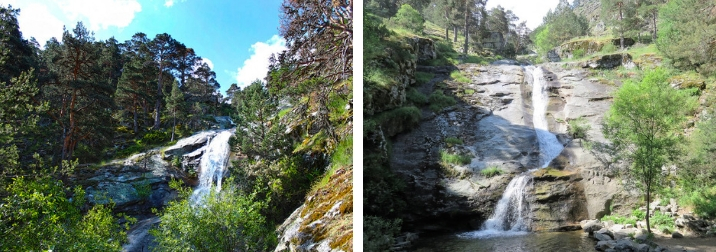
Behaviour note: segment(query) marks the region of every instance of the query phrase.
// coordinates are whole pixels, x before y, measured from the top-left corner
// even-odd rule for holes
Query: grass
[[[430,105],[430,109],[435,112],[438,112],[447,107],[455,105],[457,103],[454,98],[445,95],[442,90],[436,90],[430,95],[429,99]]]
[[[416,71],[415,74],[416,81],[420,84],[424,84],[429,82],[434,76],[434,75],[435,74],[431,73]]]
[[[464,76],[459,70],[454,70],[456,71],[451,72],[450,77],[454,80],[460,83],[469,83],[470,81],[470,79]]]
[[[453,154],[451,154],[444,150],[441,150],[440,155],[441,153],[441,160],[444,164],[463,165],[469,164],[471,161],[471,157],[467,155]]]
[[[500,167],[496,166],[490,166],[480,171],[481,174],[486,177],[489,178],[499,175],[503,174],[504,172]]]
[[[421,105],[428,104],[428,97],[414,88],[409,88],[406,93],[406,100],[414,104]]]
[[[445,143],[451,146],[454,145],[458,145],[463,144],[463,142],[462,140],[457,138],[458,137],[448,137],[446,138],[445,139]]]
[[[466,95],[473,95],[476,91],[472,89],[465,89],[464,92]]]

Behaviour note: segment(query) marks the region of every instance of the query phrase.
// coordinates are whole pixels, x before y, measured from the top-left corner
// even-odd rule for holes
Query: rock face
[[[434,81],[418,88],[426,96],[438,88],[458,99],[458,104],[436,113],[426,108],[422,110],[422,121],[411,131],[399,134],[392,139],[390,167],[407,183],[406,198],[408,213],[402,216],[404,225],[409,231],[426,232],[452,232],[460,230],[479,229],[481,224],[491,215],[508,182],[517,174],[538,166],[539,148],[532,123],[531,90],[533,76],[521,66],[501,65],[482,66],[464,63],[457,68],[471,81],[466,85],[448,80],[447,73],[435,72],[436,78],[446,83],[438,86]],[[607,157],[597,151],[585,149],[581,140],[571,140],[565,134],[569,120],[584,116],[592,127],[588,132],[589,139],[601,143],[605,142],[599,125],[610,104],[613,87],[585,80],[585,73],[580,69],[564,69],[558,64],[543,64],[550,97],[547,119],[550,129],[567,148],[549,165],[555,169],[535,175],[532,201],[532,230],[571,230],[580,228],[577,222],[583,219],[601,217],[611,210],[622,211],[621,205],[629,202],[631,196],[620,191],[621,186],[610,171]],[[469,165],[447,165],[441,161],[441,150],[470,157]],[[503,175],[487,178],[479,172],[489,167],[497,167],[504,171]],[[445,143],[448,137],[460,139],[463,143],[456,145]]]
[[[417,56],[418,63],[427,63],[427,61],[432,60],[437,58],[437,54],[433,40],[418,37],[414,37],[411,42],[414,50]]]
[[[353,170],[351,166],[338,169],[331,177],[327,184],[332,186],[318,189],[308,196],[305,202],[291,214],[277,230],[279,241],[274,251],[312,251],[327,252],[352,251],[352,229],[353,217],[352,206],[353,202],[352,193],[352,182]]]
[[[367,82],[363,90],[364,100],[363,112],[367,115],[372,115],[379,112],[396,108],[402,105],[405,101],[406,89],[411,85],[416,84],[415,74],[418,58],[418,56],[413,45],[406,44],[396,49],[390,48],[385,51],[386,56],[381,61],[381,66],[366,66],[369,67],[377,67],[386,68],[385,71],[394,71],[396,77],[391,85],[385,86],[379,84]],[[423,51],[423,57],[430,57],[429,42],[415,43],[419,45],[421,44],[424,46],[417,48]]]
[[[566,59],[573,58],[574,51],[581,50],[583,55],[587,55],[596,53],[600,51],[604,45],[603,41],[584,39],[586,40],[581,40],[566,42],[557,47],[552,51],[562,59]]]

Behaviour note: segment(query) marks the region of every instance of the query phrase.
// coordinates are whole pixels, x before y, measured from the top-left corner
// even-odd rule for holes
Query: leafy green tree
[[[106,135],[112,132],[105,129],[112,120],[110,112],[107,108],[113,108],[111,96],[115,91],[110,81],[102,76],[100,61],[101,49],[90,33],[80,21],[72,32],[64,31],[61,43],[55,40],[48,41],[43,56],[48,63],[50,73],[49,82],[43,85],[42,92],[43,98],[50,102],[50,115],[60,127],[61,155],[61,160],[70,160],[76,148],[80,142],[111,138]]]
[[[420,34],[423,32],[425,20],[419,12],[407,4],[403,4],[398,11],[394,17],[394,21],[399,25],[413,32]]]
[[[264,86],[262,82],[257,80],[250,85],[244,88],[238,95],[239,100],[236,102],[237,114],[238,119],[236,120],[237,128],[236,133],[232,141],[238,146],[239,151],[254,160],[259,156],[263,159],[272,160],[281,155],[285,155],[288,151],[284,145],[280,144],[282,138],[276,138],[282,134],[276,134],[281,126],[278,122],[277,111],[278,102],[275,97],[270,95],[268,89]]]
[[[712,1],[692,0],[674,0],[669,2],[660,9],[659,14],[661,18],[661,22],[659,22],[659,35],[657,41],[657,46],[660,52],[664,54],[667,58],[671,59],[674,65],[680,68],[691,69],[695,69],[706,75],[716,72],[716,39],[716,10],[716,3]]]
[[[158,228],[149,231],[154,236],[157,243],[155,250],[160,251],[266,251],[276,244],[276,237],[271,229],[267,227],[265,219],[259,212],[267,206],[264,202],[257,201],[254,194],[241,195],[235,188],[223,188],[220,193],[211,188],[211,194],[207,195],[202,203],[192,202],[187,198],[190,193],[187,189],[182,190],[182,200],[170,202],[161,213],[161,222]]]
[[[666,2],[663,0],[643,0],[638,2],[638,13],[641,19],[646,20],[651,23],[652,31],[652,43],[657,40],[657,21],[659,16],[658,14],[661,4]]]
[[[157,131],[160,127],[160,121],[161,107],[163,99],[163,92],[165,71],[169,71],[175,63],[174,58],[176,51],[176,40],[166,33],[157,34],[154,39],[150,42],[149,47],[151,51],[158,69],[157,78],[157,86],[155,98],[155,109],[153,129]]]
[[[177,117],[181,119],[184,115],[185,107],[186,103],[185,102],[183,93],[180,89],[178,85],[178,81],[175,80],[172,86],[172,90],[169,96],[166,97],[166,107],[172,117],[172,133],[170,141],[174,141]]]
[[[18,25],[17,17],[20,13],[20,9],[14,9],[10,6],[7,7],[0,5],[0,82],[8,83],[13,78],[19,76],[21,72],[29,70],[31,68],[36,68],[36,58],[32,47],[29,42],[23,39]]]
[[[112,215],[109,207],[102,205],[95,205],[83,216],[81,210],[85,204],[85,192],[78,186],[69,193],[62,182],[46,175],[35,180],[22,177],[14,178],[12,183],[7,186],[8,197],[2,199],[0,206],[0,250],[7,251],[36,251],[57,250],[80,251],[117,251],[121,249],[122,242],[126,240],[126,235]],[[64,196],[69,194],[73,196],[69,198]]]
[[[635,35],[639,31],[637,13],[637,6],[635,2],[622,0],[601,0],[602,13],[601,18],[608,24],[614,26],[614,32],[620,39],[620,48],[624,49],[624,37],[630,37]]]
[[[646,202],[651,202],[651,194],[661,186],[662,168],[668,162],[674,159],[678,149],[677,144],[682,140],[678,131],[686,119],[686,115],[691,112],[695,106],[695,100],[686,92],[673,89],[668,83],[668,74],[662,69],[656,69],[651,71],[647,71],[639,82],[628,81],[616,92],[613,103],[605,118],[605,124],[603,128],[604,135],[610,140],[615,148],[626,161],[632,165],[626,170],[627,180],[631,182],[644,193]],[[647,208],[647,230],[651,233],[649,221],[649,208]]]

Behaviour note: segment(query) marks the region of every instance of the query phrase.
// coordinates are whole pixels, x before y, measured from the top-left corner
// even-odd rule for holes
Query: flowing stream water
[[[478,238],[482,239],[487,238],[516,236],[529,234],[531,224],[531,220],[529,215],[531,210],[527,198],[529,196],[527,192],[532,187],[533,181],[531,173],[537,169],[547,167],[552,160],[559,155],[563,148],[562,144],[557,140],[556,136],[549,131],[546,115],[549,102],[549,93],[546,85],[543,71],[541,67],[527,66],[524,71],[530,71],[533,78],[532,102],[533,106],[533,123],[538,142],[540,152],[539,159],[539,166],[516,176],[510,182],[498,203],[493,214],[482,226],[480,230],[458,234],[458,238]]]
[[[224,130],[219,133],[207,143],[205,151],[200,160],[199,167],[199,184],[194,190],[189,202],[196,204],[200,204],[205,196],[210,193],[210,191],[213,187],[218,192],[221,188],[222,179],[225,173],[229,158],[230,148],[229,143],[229,139],[233,134],[233,130]]]

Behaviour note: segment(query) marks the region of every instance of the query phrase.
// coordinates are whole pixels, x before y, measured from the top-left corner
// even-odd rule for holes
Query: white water
[[[563,146],[557,139],[555,135],[549,132],[548,124],[546,118],[547,109],[549,102],[549,94],[545,83],[543,71],[541,67],[535,67],[529,66],[524,70],[532,70],[533,82],[532,100],[533,106],[533,123],[537,138],[540,150],[540,167],[543,168],[547,167],[551,161],[561,153]]]
[[[517,176],[510,182],[498,203],[492,216],[483,223],[481,230],[459,234],[458,237],[463,238],[486,238],[515,236],[528,234],[530,230],[531,220],[529,216],[531,210],[527,198],[527,192],[532,186],[533,182],[531,173],[535,170],[532,169]],[[540,150],[540,166],[536,169],[547,167],[552,160],[559,155],[563,148],[557,139],[555,135],[549,132],[546,116],[549,99],[549,94],[545,84],[544,75],[541,67],[536,67],[530,66],[525,68],[526,71],[531,71],[533,78],[533,90],[532,94],[533,110],[533,122]]]
[[[219,133],[212,139],[208,143],[206,147],[206,151],[201,158],[199,165],[199,184],[195,189],[189,201],[194,203],[201,202],[203,198],[209,193],[211,188],[215,188],[217,192],[221,190],[221,182],[227,167],[230,152],[229,139],[232,135],[232,130],[224,130]]]

